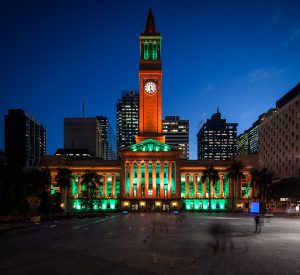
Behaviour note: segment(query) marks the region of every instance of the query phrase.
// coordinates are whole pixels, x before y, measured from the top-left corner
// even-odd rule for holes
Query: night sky
[[[82,95],[85,99],[85,117],[100,115],[107,116],[115,130],[116,118],[116,102],[122,90],[138,90],[139,35],[144,29],[148,9],[153,8],[156,25],[162,36],[163,93],[163,115],[179,115],[184,119],[190,119],[190,158],[196,159],[197,142],[196,135],[203,122],[219,109],[228,122],[238,122],[238,134],[250,127],[259,115],[275,105],[276,100],[300,82],[300,0],[272,1],[223,1],[189,1],[143,1],[139,0],[101,1],[5,1],[1,0],[0,5],[0,88],[1,92],[0,109],[0,149],[4,149],[4,116],[10,108],[22,108],[43,124],[47,132],[47,154],[55,154],[56,148],[63,148],[63,117],[80,117],[82,113]]]

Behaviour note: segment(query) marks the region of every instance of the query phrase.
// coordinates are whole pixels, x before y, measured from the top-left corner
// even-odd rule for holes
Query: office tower
[[[8,113],[5,117],[5,153],[10,157],[16,160],[20,165],[25,166],[39,166],[41,160],[46,153],[46,132],[41,123],[40,123],[22,109],[9,109]]]
[[[104,152],[102,144],[102,132],[100,123],[98,119],[94,117],[89,118],[64,118],[64,149],[83,149],[88,150],[89,154],[93,157],[100,158],[104,159]]]
[[[261,167],[265,167],[273,172],[273,180],[278,180],[291,177],[300,177],[300,100],[300,83],[292,89],[276,102],[276,108],[268,111],[262,119],[262,121],[259,126],[259,158]]]
[[[237,127],[238,123],[227,123],[226,120],[221,118],[221,114],[218,109],[216,113],[212,115],[211,119],[207,119],[206,123],[202,126],[197,135],[198,141],[198,160],[225,160],[233,156],[236,152],[236,145]]]
[[[139,124],[139,95],[138,91],[123,91],[121,94],[121,98],[118,99],[117,106],[117,148],[119,149],[124,148],[135,143],[135,138],[138,134]]]
[[[107,117],[102,116],[98,116],[96,117],[99,122],[101,129],[101,133],[102,133],[101,137],[102,141],[102,145],[103,159],[108,160],[112,160],[117,159],[116,150],[116,138],[115,134]]]
[[[245,130],[244,132],[237,137],[236,147],[236,151],[238,155],[248,155],[249,153],[249,130]]]
[[[189,120],[182,120],[181,121],[180,116],[166,116],[164,121],[163,119],[162,124],[162,131],[165,136],[165,142],[170,145],[182,151],[182,155],[181,158],[184,159],[188,159],[189,157]]]

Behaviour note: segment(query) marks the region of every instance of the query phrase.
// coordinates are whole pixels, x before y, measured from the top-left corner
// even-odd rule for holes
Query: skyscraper
[[[218,109],[216,113],[212,115],[211,119],[207,119],[206,123],[202,126],[197,135],[198,143],[198,160],[225,160],[229,158],[235,154],[236,150],[236,145],[237,127],[238,123],[227,123],[226,120],[221,118],[221,114]]]
[[[300,83],[292,89],[276,102],[276,108],[271,109],[263,116],[262,121],[259,125],[259,158],[261,167],[265,167],[273,172],[273,180],[279,180],[285,178],[296,177],[300,177]]]
[[[94,117],[89,118],[64,118],[64,149],[87,149],[89,153],[90,153],[92,157],[100,158],[104,158],[104,153],[102,143],[102,129],[99,120]]]
[[[139,121],[139,95],[138,91],[123,91],[120,98],[117,103],[117,149],[124,148],[135,143],[135,136],[138,135]]]
[[[112,160],[117,158],[116,151],[116,137],[114,132],[107,117],[102,116],[98,116],[96,117],[100,124],[101,130],[102,147],[103,155],[103,159],[108,160]]]
[[[22,109],[9,109],[8,115],[5,116],[5,152],[7,156],[11,157],[17,161],[23,166],[38,166],[41,160],[46,153],[46,132],[41,123],[40,123]]]
[[[237,137],[236,147],[236,151],[238,155],[248,155],[249,153],[249,130],[245,130],[244,132]]]
[[[180,116],[166,116],[164,121],[163,119],[162,124],[162,131],[165,136],[165,142],[170,145],[182,151],[182,155],[181,158],[184,159],[188,159],[189,157],[189,120],[182,120],[181,121]]]

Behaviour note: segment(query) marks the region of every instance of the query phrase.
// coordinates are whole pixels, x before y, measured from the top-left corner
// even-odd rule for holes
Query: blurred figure
[[[215,222],[211,224],[210,229],[210,233],[214,239],[215,241],[215,247],[214,245],[215,251],[217,251],[221,248],[224,252],[229,245],[231,249],[234,249],[234,245],[231,236],[231,228],[228,224],[224,224],[217,222]]]
[[[255,219],[255,232],[253,233],[260,233],[261,231],[261,219],[260,215],[256,215],[254,219]]]

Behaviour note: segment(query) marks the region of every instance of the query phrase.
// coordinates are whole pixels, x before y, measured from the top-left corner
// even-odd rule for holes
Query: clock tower
[[[139,75],[139,134],[136,138],[136,143],[141,142],[149,138],[154,139],[160,142],[165,142],[165,136],[162,135],[162,92],[161,88],[162,80],[161,47],[161,37],[155,26],[154,16],[151,9],[148,12],[147,20],[144,32],[141,33],[140,38],[140,52]]]

